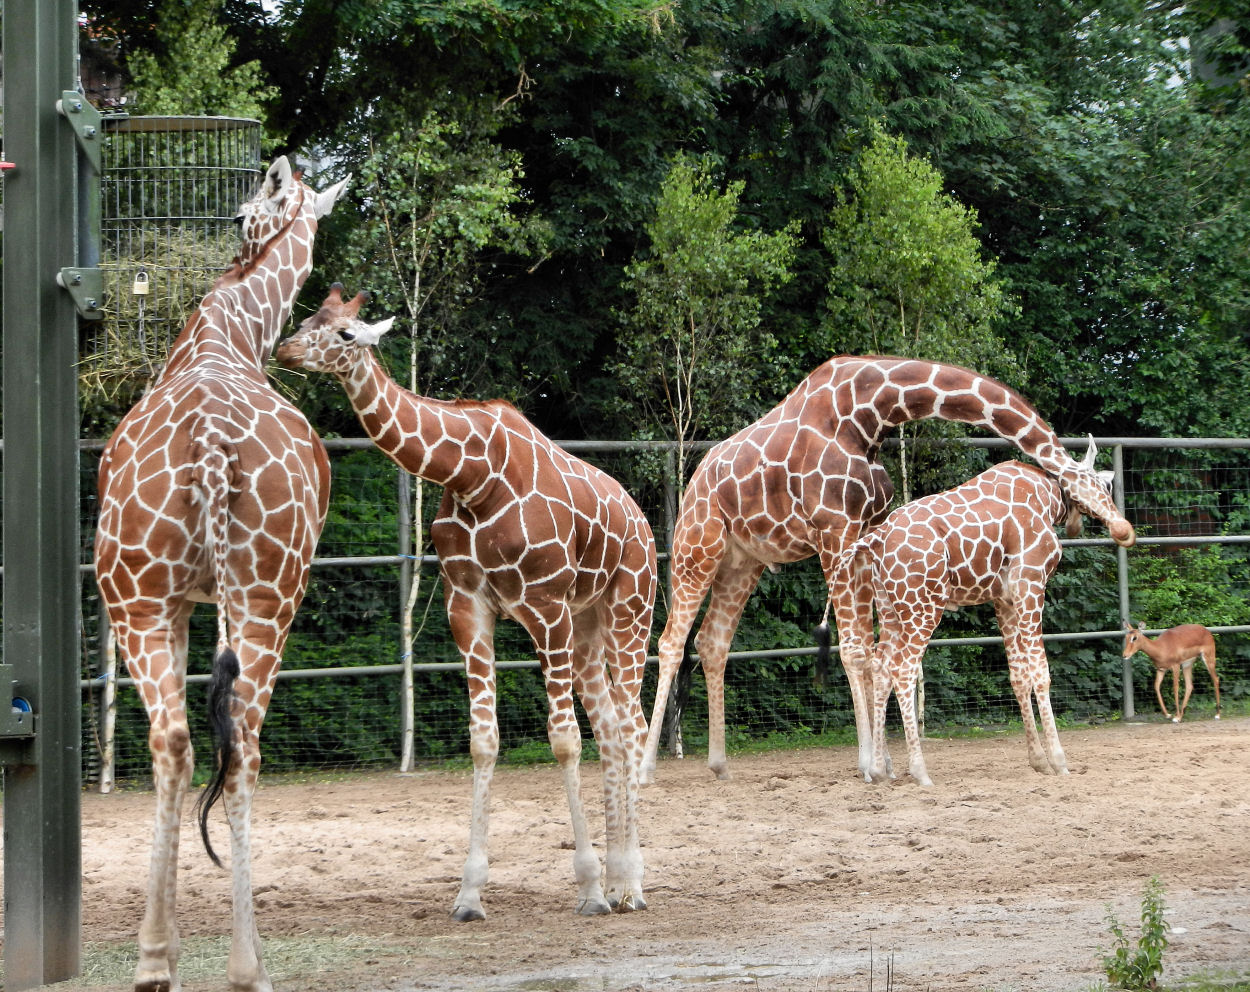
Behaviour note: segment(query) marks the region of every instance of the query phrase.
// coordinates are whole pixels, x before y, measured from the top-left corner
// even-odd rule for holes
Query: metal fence
[[[458,654],[446,628],[435,557],[412,554],[411,481],[363,441],[328,441],[335,469],[331,509],[306,599],[293,629],[265,728],[266,767],[403,767],[467,754],[467,700]],[[1173,440],[1108,438],[1097,442],[1115,468],[1117,496],[1140,535],[1135,550],[1119,549],[1100,532],[1064,542],[1065,558],[1048,589],[1047,640],[1057,713],[1072,720],[1126,717],[1154,710],[1149,661],[1120,659],[1121,621],[1130,617],[1153,628],[1194,621],[1208,623],[1217,634],[1225,700],[1250,694],[1250,553],[1250,439]],[[726,718],[731,746],[779,734],[796,741],[849,727],[853,719],[844,678],[819,687],[811,679],[812,631],[824,607],[824,583],[814,558],[765,575],[744,614],[727,674]],[[1009,722],[1019,718],[992,612],[987,606],[946,615],[925,663],[927,730],[953,724]],[[86,776],[107,786],[113,778],[147,775],[146,720],[129,679],[113,671],[84,546],[84,755]],[[516,625],[501,624],[497,635],[500,725],[505,759],[546,755],[546,697],[530,644]],[[565,442],[564,446],[622,479],[648,514],[660,547],[662,574],[675,505],[671,454],[663,443]],[[996,438],[933,442],[929,455],[909,440],[915,465],[934,464],[930,479],[944,489],[941,467],[956,462],[963,477],[1014,453]],[[208,732],[198,721],[214,638],[211,607],[193,617],[190,687],[193,731],[203,752]],[[705,738],[706,714],[697,677],[682,729],[686,746],[697,749]],[[84,536],[93,533],[95,443],[84,443]],[[405,637],[401,614],[415,583],[412,637]],[[1192,708],[1211,704],[1211,692],[1199,676]],[[653,639],[663,627],[667,600],[662,586]],[[654,664],[643,692],[649,709],[654,682]],[[1183,597],[1170,615],[1169,584]],[[438,496],[425,499],[428,519]]]
[[[101,178],[101,233],[100,260],[106,299],[104,320],[84,324],[79,382],[84,390],[116,398],[124,410],[164,361],[172,341],[202,295],[238,252],[238,235],[232,223],[237,207],[251,196],[259,180],[261,127],[256,120],[221,117],[128,117],[105,117]]]

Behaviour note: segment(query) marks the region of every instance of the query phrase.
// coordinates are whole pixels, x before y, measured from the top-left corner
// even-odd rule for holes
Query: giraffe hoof
[[[622,899],[611,903],[613,910],[618,913],[626,913],[644,910],[648,907],[641,894],[630,893],[625,895]]]
[[[580,902],[576,910],[578,915],[586,916],[607,915],[611,913],[612,909],[606,900],[600,899],[586,899]]]
[[[483,910],[477,907],[465,906],[458,906],[453,909],[451,916],[454,921],[461,922],[471,922],[484,920],[486,918]]]

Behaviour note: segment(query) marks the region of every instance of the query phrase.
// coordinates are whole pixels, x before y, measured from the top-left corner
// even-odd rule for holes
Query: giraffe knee
[[[484,733],[470,732],[470,754],[475,767],[486,763],[493,763],[497,757],[499,748],[499,739],[497,733]]]
[[[582,746],[580,734],[563,732],[550,733],[549,738],[553,754],[560,765],[564,765],[571,761],[580,761]]]
[[[171,725],[152,727],[149,736],[150,752],[155,763],[189,778],[192,767],[194,754],[190,732],[185,722]]]

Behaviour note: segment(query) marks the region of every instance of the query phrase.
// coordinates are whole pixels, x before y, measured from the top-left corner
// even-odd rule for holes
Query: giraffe
[[[220,865],[206,832],[209,809],[222,796],[230,827],[233,886],[232,941],[226,974],[236,992],[269,992],[252,900],[249,812],[260,765],[259,736],[290,624],[304,594],[313,553],[326,513],[330,470],[325,450],[305,418],[267,383],[265,364],[309,270],[317,220],[331,210],[348,179],[316,194],[281,156],[268,169],[255,196],[238,209],[242,248],[231,266],[218,277],[171,347],[166,363],[140,401],[124,416],[104,449],[99,471],[100,510],[94,557],[97,582],[116,641],[149,715],[156,813],[145,909],[139,932],[135,992],[179,990],[176,891],[180,821],[194,763],[185,699],[188,619],[197,601],[217,604],[218,637],[209,699],[219,768],[200,801],[200,827],[208,854]]]
[[[445,488],[430,534],[440,561],[447,615],[466,668],[470,703],[470,743],[474,772],[469,851],[452,914],[458,922],[485,919],[480,892],[488,879],[487,842],[490,786],[499,745],[495,700],[494,628],[497,617],[511,617],[529,633],[537,650],[549,702],[548,738],[563,773],[575,840],[574,867],[578,888],[577,913],[588,915],[645,908],[637,811],[638,771],[646,728],[640,695],[657,580],[655,543],[648,521],[621,485],[605,473],[557,447],[507,402],[439,401],[404,390],[387,375],[371,349],[394,319],[368,326],[357,315],[366,293],[345,302],[336,284],[318,313],[306,319],[297,333],[280,344],[276,358],[284,366],[335,373],[369,436],[402,469]],[[574,708],[573,690],[581,699],[601,751],[606,827],[606,894],[600,880],[600,862],[590,842],[580,791],[581,737]]]
[[[845,553],[855,568],[868,569],[879,621],[872,730],[873,758],[870,774],[874,781],[885,781],[888,767],[884,728],[890,690],[896,695],[906,734],[910,774],[921,786],[932,786],[921,750],[915,707],[915,690],[927,645],[945,610],[992,601],[1005,644],[1012,688],[1021,712],[1031,766],[1041,773],[1069,774],[1050,703],[1050,673],[1041,632],[1046,586],[1063,553],[1053,527],[1062,521],[1068,538],[1082,533],[1082,509],[1067,497],[1055,479],[1037,467],[1013,461],[996,465],[949,491],[920,498],[890,513],[885,522],[854,542]],[[1045,739],[1044,749],[1032,715],[1034,696]],[[1092,467],[1097,448],[1091,443],[1082,467]],[[1109,488],[1112,474],[1104,473],[1103,480]]]
[[[894,489],[878,455],[886,433],[904,422],[932,418],[978,425],[1010,441],[1058,479],[1065,492],[1091,516],[1103,521],[1118,544],[1132,546],[1136,535],[1093,472],[1067,455],[1055,434],[1028,402],[1001,383],[959,366],[891,356],[837,356],[819,366],[764,417],[711,448],[694,473],[682,499],[671,555],[672,603],[659,643],[659,675],[641,775],[643,783],[652,781],[669,688],[681,662],[685,642],[704,598],[711,596],[695,642],[706,679],[709,715],[709,767],[718,778],[728,778],[724,739],[724,673],[730,644],[746,602],[764,570],[819,554],[838,628],[841,658],[849,680],[858,734],[860,774],[871,781],[871,589],[838,566],[842,551],[868,526],[883,519]]]

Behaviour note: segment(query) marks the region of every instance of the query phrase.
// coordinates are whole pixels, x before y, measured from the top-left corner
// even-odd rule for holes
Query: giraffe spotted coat
[[[772,410],[751,425],[712,447],[696,470],[684,494],[674,533],[671,563],[672,602],[659,645],[659,675],[643,766],[643,782],[652,780],[669,689],[680,666],[689,633],[705,598],[709,603],[694,643],[707,681],[709,728],[708,765],[718,777],[728,777],[724,735],[724,674],[730,645],[745,604],[764,569],[818,554],[827,583],[838,632],[841,660],[849,679],[859,739],[859,771],[868,779],[871,759],[871,623],[864,616],[872,592],[838,566],[843,552],[866,527],[883,519],[894,490],[878,455],[888,432],[905,422],[931,418],[972,424],[1005,438],[1057,478],[1065,493],[1089,515],[1104,522],[1115,541],[1129,547],[1135,540],[1132,526],[1120,513],[1091,469],[1070,457],[1053,431],[1023,398],[997,381],[954,365],[888,356],[838,356],[818,367]]]
[[[235,992],[268,992],[271,986],[261,958],[251,888],[250,807],[260,765],[259,736],[291,622],[303,596],[329,493],[329,465],[323,446],[301,413],[269,386],[264,367],[310,268],[317,219],[330,211],[346,181],[317,194],[294,175],[286,158],[278,158],[268,170],[257,195],[238,210],[243,243],[239,256],[211,288],[174,343],[164,367],[143,397],[123,418],[104,449],[99,472],[100,509],[94,556],[97,581],[115,640],[147,710],[157,808],[145,910],[139,933],[135,989],[178,991],[179,940],[175,906],[179,838],[183,806],[194,766],[185,695],[188,620],[197,601],[216,604],[219,624],[213,698],[219,767],[201,810],[201,829],[209,851],[206,815],[216,798],[223,798],[230,829],[233,888],[233,936],[226,974]]]
[[[644,908],[637,806],[638,770],[646,727],[640,696],[656,586],[656,550],[650,526],[635,502],[614,478],[556,446],[507,402],[443,401],[420,396],[398,386],[383,370],[370,347],[392,322],[368,326],[356,316],[365,294],[344,303],[337,285],[323,304],[276,353],[286,366],[332,372],[340,379],[363,427],[378,447],[404,470],[445,488],[430,534],[439,557],[450,628],[465,662],[470,700],[470,742],[475,775],[469,852],[452,915],[459,920],[483,919],[481,891],[488,879],[487,833],[490,784],[499,746],[493,637],[497,617],[511,617],[527,631],[535,645],[549,698],[548,741],[563,771],[574,833],[578,913],[593,914]],[[582,702],[601,752],[606,828],[606,893],[580,796],[579,763],[582,743],[574,706],[574,692]]]
[[[856,568],[866,570],[877,610],[880,630],[876,649],[872,779],[882,781],[888,776],[884,729],[887,703],[892,689],[897,699],[907,739],[910,774],[921,785],[931,785],[920,746],[914,695],[927,645],[945,610],[992,602],[1004,640],[1012,688],[1020,708],[1032,767],[1041,772],[1069,773],[1050,704],[1050,673],[1041,633],[1045,588],[1062,555],[1054,525],[1063,523],[1070,538],[1081,533],[1081,510],[1066,497],[1058,482],[1040,469],[1014,461],[999,464],[951,490],[915,500],[893,511],[885,522],[854,543],[846,552]],[[1035,698],[1046,744],[1039,739],[1031,707]]]

